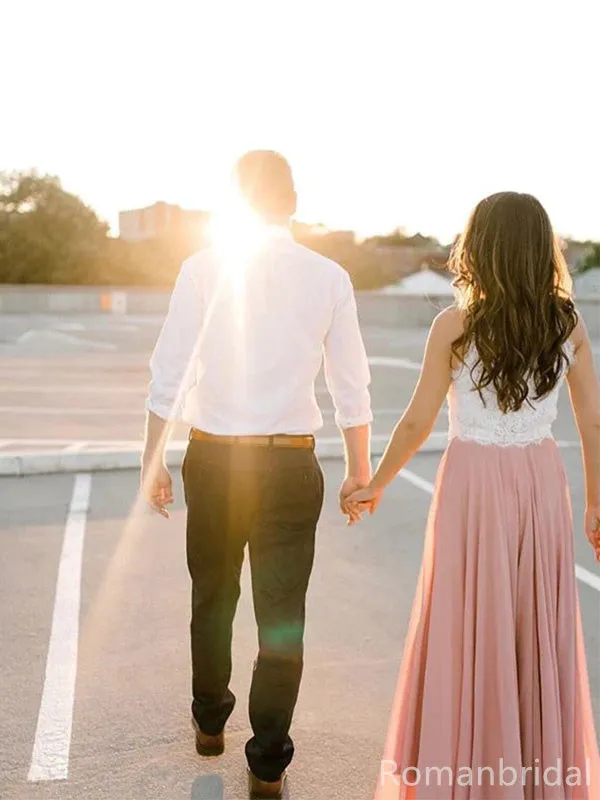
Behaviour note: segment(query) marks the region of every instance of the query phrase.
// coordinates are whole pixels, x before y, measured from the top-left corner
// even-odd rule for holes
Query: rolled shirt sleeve
[[[196,348],[201,332],[202,321],[201,298],[192,270],[193,264],[191,259],[183,263],[171,296],[168,312],[150,360],[151,380],[146,405],[147,410],[166,420],[180,420],[186,395],[193,384],[197,366],[195,362]]]
[[[354,290],[349,276],[345,270],[341,273],[338,288],[338,297],[334,310],[331,324],[324,343],[324,361],[326,382],[335,407],[335,419],[338,426],[343,429],[368,424],[373,420],[369,388],[370,382],[370,371],[365,348],[360,329]]]

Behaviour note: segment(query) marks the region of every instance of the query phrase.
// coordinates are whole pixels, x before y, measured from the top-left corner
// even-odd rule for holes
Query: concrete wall
[[[38,313],[42,314],[55,313],[70,313],[159,314],[164,314],[168,308],[169,292],[162,289],[137,287],[133,288],[51,286],[22,286],[0,285],[0,313]]]
[[[451,298],[442,295],[425,297],[419,296],[389,296],[376,293],[358,292],[357,297],[360,318],[363,325],[379,327],[414,328],[428,328],[439,311],[451,304]],[[591,337],[596,340],[600,340],[600,296],[580,297],[575,302],[588,328]]]
[[[20,286],[0,285],[0,313],[40,313],[75,313],[152,314],[163,315],[168,308],[169,293],[161,289],[147,288],[78,287],[58,286]],[[360,318],[364,325],[379,327],[400,328],[427,328],[437,313],[451,303],[449,296],[436,296],[386,295],[375,292],[358,292],[357,297]],[[577,304],[593,339],[600,339],[600,296],[579,297]]]
[[[426,298],[419,295],[386,295],[375,292],[358,292],[357,301],[361,323],[366,326],[390,328],[428,328],[436,315],[443,309],[451,304],[452,298],[448,296],[430,296]]]

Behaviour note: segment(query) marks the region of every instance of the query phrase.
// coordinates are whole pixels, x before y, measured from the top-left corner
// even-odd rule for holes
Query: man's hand
[[[149,507],[159,514],[166,518],[169,518],[169,513],[166,506],[173,503],[172,482],[171,476],[166,466],[162,460],[156,457],[152,458],[143,457],[142,461],[141,478],[141,492]]]
[[[359,520],[362,511],[368,510],[371,515],[375,512],[381,500],[383,490],[366,487],[355,492],[347,498],[346,504],[349,509],[354,511],[354,513],[359,515]]]
[[[370,481],[370,476],[362,477],[346,477],[340,488],[339,495],[339,501],[341,513],[348,516],[348,524],[350,525],[360,521],[361,517],[356,508],[352,509],[347,506],[346,500],[350,495],[360,489],[367,487]]]

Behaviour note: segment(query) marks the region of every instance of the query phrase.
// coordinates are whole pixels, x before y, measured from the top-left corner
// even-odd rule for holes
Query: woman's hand
[[[586,535],[591,545],[595,552],[596,560],[600,563],[600,506],[591,506],[586,509],[585,518],[585,529]],[[351,495],[348,499],[349,501],[355,495]]]
[[[367,511],[372,515],[378,506],[382,496],[383,490],[367,487],[351,493],[345,500],[345,508],[350,517],[349,524],[353,524],[361,519],[362,512]]]

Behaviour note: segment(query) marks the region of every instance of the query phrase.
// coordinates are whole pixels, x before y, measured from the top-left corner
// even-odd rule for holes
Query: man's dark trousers
[[[246,543],[249,547],[254,607],[258,627],[259,651],[254,668],[249,702],[250,720],[254,735],[246,744],[246,754],[251,771],[261,780],[276,781],[293,758],[294,747],[289,732],[302,674],[306,594],[314,558],[315,532],[323,501],[323,474],[312,448],[291,448],[190,439],[182,470],[187,508],[187,562],[192,581],[192,610],[191,633],[193,680],[193,715],[204,734],[219,734],[232,711],[236,700],[230,689],[232,624],[240,592],[240,576]]]

